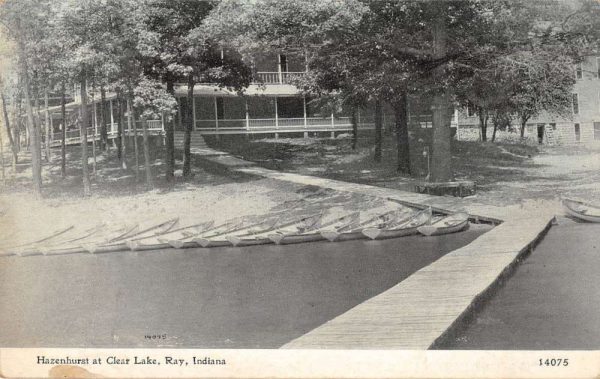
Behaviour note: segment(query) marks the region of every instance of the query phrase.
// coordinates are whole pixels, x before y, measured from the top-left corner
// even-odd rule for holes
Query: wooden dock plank
[[[282,348],[293,349],[313,349],[317,348],[340,349],[427,349],[472,305],[474,301],[492,285],[503,271],[507,268],[552,221],[552,217],[540,217],[527,220],[521,219],[509,221],[466,246],[448,254],[412,275],[392,288],[362,303],[304,335],[286,344]],[[499,243],[510,241],[509,248],[489,246],[490,241]]]

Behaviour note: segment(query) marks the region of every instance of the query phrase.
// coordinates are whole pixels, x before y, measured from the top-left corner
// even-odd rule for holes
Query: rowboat
[[[36,245],[44,242],[48,242],[54,240],[68,232],[72,231],[74,228],[74,224],[65,228],[60,228],[56,230],[50,234],[40,239],[11,246],[6,248],[6,250],[12,250],[20,248],[35,246]]]
[[[274,223],[281,217],[281,211],[275,214],[265,215],[254,215],[238,217],[227,221],[210,231],[198,235],[192,238],[192,241],[195,245],[195,247],[210,247],[227,246],[231,244],[226,238],[228,235],[237,234],[245,235],[253,232],[260,233]]]
[[[155,236],[139,238],[136,238],[126,241],[127,246],[133,251],[153,250],[158,249],[164,249],[174,247],[168,242],[171,240],[179,240],[197,235],[213,227],[214,221],[209,221],[202,223],[183,227],[171,230],[166,233]]]
[[[193,241],[202,247],[214,247],[231,246],[233,241],[229,240],[231,236],[246,237],[254,235],[259,235],[276,229],[279,224],[281,219],[285,215],[282,213],[278,213],[274,215],[262,215],[263,219],[256,223],[249,225],[242,226],[224,232],[216,233],[211,233],[211,235],[206,235],[193,238]]]
[[[163,222],[145,227],[141,227],[137,225],[128,231],[101,243],[89,242],[81,245],[83,248],[90,253],[101,253],[125,251],[130,249],[127,243],[128,240],[132,240],[137,237],[145,238],[162,235],[174,227],[178,222],[180,218],[174,218]]]
[[[430,225],[423,225],[417,228],[418,232],[426,236],[433,236],[446,234],[458,232],[463,230],[468,227],[469,223],[469,215],[461,212],[462,213],[451,214],[431,223]]]
[[[319,213],[308,216],[303,216],[299,217],[297,216],[291,220],[279,222],[270,229],[258,234],[234,235],[226,236],[233,246],[247,246],[274,243],[269,237],[272,232],[286,230],[294,231],[303,230],[317,222],[323,216]]]
[[[194,228],[191,230],[182,232],[182,235],[173,237],[174,236],[167,236],[161,237],[161,241],[168,243],[173,248],[179,249],[182,248],[192,248],[201,246],[194,240],[197,238],[201,238],[206,235],[213,236],[220,235],[221,233],[225,233],[231,230],[238,230],[243,223],[241,218],[236,218],[238,219],[231,220],[219,225],[210,227],[204,230]]]
[[[23,256],[36,255],[40,254],[45,255],[56,250],[62,250],[67,247],[71,247],[78,246],[79,243],[98,235],[106,225],[102,223],[91,228],[87,229],[82,232],[78,230],[74,229],[69,233],[62,234],[66,237],[58,240],[54,239],[42,243],[38,243],[16,252],[16,254]]]
[[[600,222],[600,207],[585,202],[569,199],[563,199],[562,202],[564,208],[567,214],[577,219],[596,223]]]
[[[375,227],[368,227],[361,230],[361,233],[367,237],[373,240],[396,238],[406,236],[413,235],[418,233],[418,228],[430,222],[432,217],[431,207],[426,209],[422,210],[415,214],[408,217],[401,217],[389,223],[383,223]]]
[[[109,243],[126,240],[137,240],[158,235],[163,234],[167,232],[173,228],[179,222],[179,218],[177,217],[156,224],[152,224],[145,227],[138,226],[138,228],[134,229],[130,232],[116,237],[107,242]]]
[[[311,226],[304,230],[295,231],[279,230],[275,233],[269,234],[268,238],[276,244],[289,244],[319,241],[325,239],[321,233],[324,228],[335,230],[345,227],[349,225],[353,225],[357,223],[360,217],[360,212],[353,212],[324,223],[318,221]],[[323,217],[319,218],[322,220]]]
[[[406,217],[407,209],[403,208],[401,209],[391,210],[379,215],[373,217],[356,225],[349,225],[336,229],[324,229],[320,232],[322,236],[330,242],[354,240],[357,239],[366,238],[366,235],[362,233],[363,229],[375,227],[376,228],[382,228],[392,224],[400,219],[404,220]]]

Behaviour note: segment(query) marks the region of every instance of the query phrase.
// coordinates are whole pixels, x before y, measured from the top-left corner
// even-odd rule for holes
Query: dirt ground
[[[500,206],[529,203],[536,201],[550,201],[557,205],[559,197],[572,197],[600,202],[600,188],[597,184],[600,180],[600,144],[549,147],[511,142],[485,143],[470,141],[453,141],[453,165],[456,179],[473,180],[477,185],[477,194],[471,198],[479,203]],[[335,139],[313,138],[305,140],[291,139],[266,139],[239,143],[221,142],[220,147],[268,168],[353,182],[369,184],[412,191],[415,183],[426,178],[415,173],[414,178],[407,178],[396,171],[396,153],[392,138],[384,139],[382,163],[373,162],[373,142],[371,136],[360,138],[357,150],[352,150],[349,136]],[[413,162],[417,169],[427,161]]]
[[[25,159],[14,176],[10,173],[10,186],[5,186],[0,193],[0,245],[9,246],[26,241],[31,241],[42,233],[46,234],[73,225],[80,229],[91,228],[102,223],[128,225],[154,223],[178,217],[180,226],[211,220],[218,222],[238,216],[266,213],[272,206],[285,201],[302,198],[302,187],[254,177],[230,174],[222,175],[204,170],[195,161],[194,168],[194,177],[184,182],[179,175],[174,185],[167,185],[161,172],[162,160],[157,159],[153,167],[156,187],[149,191],[142,181],[137,181],[131,165],[128,170],[121,170],[113,151],[97,160],[97,172],[92,177],[92,197],[83,198],[79,161],[78,148],[70,148],[69,153],[66,179],[60,179],[59,156],[55,155],[52,164],[46,166],[43,173],[44,182],[42,199],[34,195],[29,191],[31,170]],[[144,177],[143,170],[139,176]]]

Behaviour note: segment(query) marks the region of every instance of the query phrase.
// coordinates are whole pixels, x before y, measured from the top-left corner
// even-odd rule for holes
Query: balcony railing
[[[305,72],[257,72],[254,78],[254,82],[258,84],[291,84],[306,74]]]

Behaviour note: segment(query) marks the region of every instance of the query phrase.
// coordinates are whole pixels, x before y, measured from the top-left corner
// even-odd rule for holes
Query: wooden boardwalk
[[[544,218],[513,220],[500,225],[466,246],[450,253],[415,273],[405,280],[388,290],[364,302],[302,336],[284,345],[285,349],[390,349],[419,350],[428,349],[462,317],[468,313],[470,309],[517,259],[519,255],[527,251],[534,240],[547,229],[552,221],[552,217]]]
[[[387,349],[420,350],[431,348],[467,316],[480,299],[484,299],[501,279],[536,242],[552,224],[554,217],[549,209],[519,210],[491,206],[466,199],[434,196],[379,187],[269,170],[209,148],[195,152],[212,163],[220,164],[238,172],[306,185],[313,185],[340,191],[352,192],[385,198],[418,208],[430,207],[442,213],[467,211],[474,219],[499,225],[468,245],[454,251],[418,271],[392,288],[362,303],[281,347],[285,349]]]

